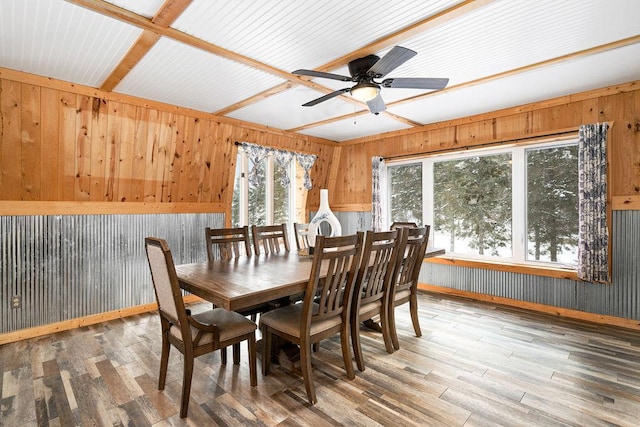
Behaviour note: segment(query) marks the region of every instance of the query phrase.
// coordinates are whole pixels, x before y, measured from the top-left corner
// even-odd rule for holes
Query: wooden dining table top
[[[214,304],[219,307],[235,311],[241,310],[281,298],[304,292],[308,282],[313,262],[311,256],[303,255],[293,251],[280,253],[247,257],[239,257],[226,260],[217,260],[188,264],[176,265],[176,271],[181,288]],[[425,258],[444,254],[444,250],[436,248],[428,248]]]
[[[217,306],[230,310],[236,311],[284,297],[304,292],[310,276],[312,264],[312,257],[301,255],[294,251],[275,254],[233,258],[228,260],[219,260],[190,264],[176,265],[176,271],[181,288],[213,303]]]

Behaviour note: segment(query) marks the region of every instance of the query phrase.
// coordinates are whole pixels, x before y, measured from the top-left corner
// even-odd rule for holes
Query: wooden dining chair
[[[256,369],[256,343],[255,336],[256,324],[240,314],[218,308],[193,315],[184,305],[172,256],[167,243],[161,239],[149,237],[145,239],[145,246],[158,306],[162,330],[162,349],[158,389],[164,390],[170,350],[172,345],[184,355],[183,382],[180,409],[180,418],[187,416],[195,357],[244,341],[248,341],[251,386],[257,386]]]
[[[349,325],[351,302],[362,247],[363,233],[359,232],[353,235],[337,237],[318,236],[314,253],[313,263],[303,302],[299,304],[294,304],[273,310],[261,316],[260,325],[262,333],[263,355],[271,354],[272,334],[299,345],[300,353],[301,369],[309,402],[314,405],[317,400],[312,374],[311,355],[311,345],[339,333],[341,337],[341,345],[347,378],[354,379],[354,372],[350,352]],[[270,368],[270,357],[262,357],[263,374],[268,375]]]
[[[308,235],[309,223],[294,223],[294,230],[297,250],[300,251],[309,248]]]
[[[241,256],[251,256],[251,246],[248,226],[243,227],[229,228],[205,228],[205,234],[207,253],[209,261],[220,259],[229,259]]]
[[[399,349],[399,344],[395,321],[395,307],[410,302],[410,312],[414,330],[417,337],[422,335],[419,322],[417,294],[417,287],[418,279],[426,250],[430,231],[430,226],[426,226],[418,228],[406,227],[407,236],[403,254],[397,258],[395,276],[396,278],[392,284],[393,289],[390,292],[390,298],[388,318],[390,332],[393,344],[395,350]]]
[[[227,228],[205,228],[205,239],[208,258],[209,261],[234,259],[243,256],[251,256],[252,254],[249,231],[248,225],[243,227]],[[265,304],[247,308],[239,312],[244,316],[250,316],[254,323],[257,319],[257,314],[270,309],[270,305]],[[233,345],[233,356],[234,364],[240,364],[240,344]],[[221,348],[221,359],[223,364],[227,364],[227,353],[226,348]]]
[[[388,318],[389,308],[389,297],[393,282],[397,257],[406,240],[406,233],[403,228],[396,230],[379,232],[367,231],[354,291],[350,320],[352,345],[357,366],[360,371],[365,371],[364,360],[360,340],[360,322],[371,319],[375,316],[379,316],[381,330],[387,353],[393,353],[394,349],[389,328]]]
[[[290,250],[288,238],[287,227],[285,223],[278,225],[274,225],[260,226],[252,225],[252,236],[254,244],[254,250],[256,255],[260,255],[261,251],[260,247],[261,245],[265,253],[265,254],[278,253],[282,250],[288,252]]]

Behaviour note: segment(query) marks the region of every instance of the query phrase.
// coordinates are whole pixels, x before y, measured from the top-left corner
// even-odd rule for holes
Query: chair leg
[[[385,345],[386,351],[390,354],[394,352],[394,348],[393,341],[391,335],[390,329],[390,325],[388,313],[388,308],[383,306],[380,315],[380,323],[382,331],[382,334]]]
[[[262,331],[262,371],[264,376],[269,375],[271,356],[271,344],[272,338],[271,333],[268,327],[263,326],[261,329]]]
[[[317,401],[317,400],[313,378],[311,359],[311,346],[307,343],[300,343],[300,353],[301,369],[305,385],[307,396],[309,401],[313,406]]]
[[[233,345],[233,362],[235,365],[239,365],[240,363],[240,344],[238,343]]]
[[[421,337],[422,334],[419,322],[418,310],[417,293],[412,291],[410,299],[410,312],[414,330],[416,337]]]
[[[164,390],[168,365],[169,356],[171,343],[163,336],[162,343],[161,357],[159,379],[158,390]]]
[[[395,316],[395,304],[392,302],[389,308],[388,313],[388,318],[389,330],[393,346],[395,350],[399,350],[399,343],[396,329]]]
[[[257,386],[257,366],[256,355],[257,351],[256,346],[255,334],[252,334],[248,340],[248,354],[249,358],[250,378],[250,382],[251,386]]]
[[[362,352],[359,332],[360,326],[360,322],[356,319],[352,319],[351,326],[351,340],[357,367],[360,372],[365,370],[364,360]]]
[[[346,373],[348,379],[354,379],[355,377],[350,351],[350,332],[350,326],[344,324],[340,334],[341,338],[341,344]],[[364,370],[364,364],[363,367]]]
[[[227,348],[225,347],[221,348],[220,347],[220,351],[221,363],[222,365],[226,365],[227,363]]]
[[[180,417],[184,419],[187,415],[190,395],[191,384],[194,364],[194,358],[192,353],[188,355],[185,353],[184,358],[183,385],[181,401],[180,412]]]

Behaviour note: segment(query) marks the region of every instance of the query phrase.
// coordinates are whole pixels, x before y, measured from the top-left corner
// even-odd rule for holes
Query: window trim
[[[526,233],[527,222],[526,213],[526,151],[532,149],[557,148],[578,144],[578,136],[574,134],[563,138],[559,138],[529,141],[525,143],[504,144],[499,146],[483,147],[429,154],[422,156],[387,161],[386,168],[419,163],[422,163],[423,224],[433,224],[433,166],[435,162],[450,159],[459,159],[510,152],[519,154],[512,156],[512,174],[512,218],[521,217],[521,221],[512,221],[512,257],[508,258],[491,257],[491,256],[452,253],[430,259],[425,262],[480,268],[501,271],[509,271],[528,274],[577,280],[577,266],[560,263],[530,260],[526,259],[527,250]],[[391,205],[390,200],[387,204],[387,220],[391,221]],[[390,197],[388,177],[386,184],[387,188],[387,197]],[[521,241],[516,244],[516,237]],[[522,191],[514,191],[517,187]],[[387,176],[392,175],[387,171]],[[431,233],[435,233],[432,227]],[[433,239],[433,234],[429,237]]]

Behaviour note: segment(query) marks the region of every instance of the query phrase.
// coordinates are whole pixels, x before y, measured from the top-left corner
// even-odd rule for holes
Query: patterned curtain
[[[607,155],[606,148],[608,123],[598,123],[580,126],[579,132],[578,161],[579,174],[578,185],[579,234],[578,239],[578,277],[583,281],[609,283],[609,269],[607,215]]]
[[[280,181],[282,187],[286,187],[290,184],[290,179],[288,175],[288,168],[294,156],[294,153],[288,151],[280,150],[273,150],[273,157],[276,164],[283,168],[283,174]]]
[[[387,211],[386,206],[387,197],[386,190],[386,163],[382,157],[372,157],[372,227],[374,231],[382,231],[387,229],[387,220],[386,215]]]
[[[259,178],[262,174],[260,173],[263,167],[263,161],[268,155],[270,150],[272,149],[265,147],[244,142],[241,145],[248,157],[253,166],[248,173],[248,181],[253,187],[260,184]]]
[[[304,185],[305,189],[310,190],[312,189],[312,184],[309,173],[311,168],[317,159],[316,155],[309,154],[295,153],[296,158],[301,167],[304,169]]]
[[[282,186],[285,187],[289,185],[290,181],[287,170],[287,167],[293,159],[295,157],[305,172],[304,177],[304,187],[308,190],[312,189],[312,183],[309,174],[311,168],[317,159],[316,155],[293,152],[283,150],[279,150],[268,147],[243,142],[240,144],[254,166],[248,172],[248,180],[251,185],[255,186],[259,184],[260,171],[263,166],[263,161],[268,155],[273,155],[275,162],[284,168],[284,174],[280,181]]]

